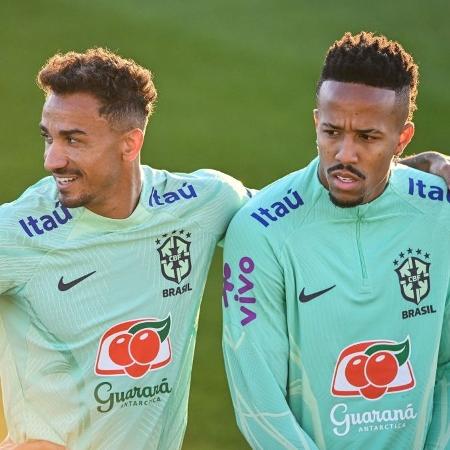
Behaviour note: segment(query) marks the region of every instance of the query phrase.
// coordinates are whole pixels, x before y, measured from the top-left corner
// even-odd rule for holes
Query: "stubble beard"
[[[92,201],[92,199],[90,195],[85,193],[86,194],[81,194],[76,197],[72,198],[66,196],[61,193],[59,193],[58,197],[60,202],[64,207],[69,208],[85,207],[88,203]]]
[[[340,200],[334,196],[331,192],[329,192],[329,196],[330,200],[334,205],[339,207],[342,208],[349,208],[361,205],[364,201],[364,197],[362,196],[352,201],[344,201]]]

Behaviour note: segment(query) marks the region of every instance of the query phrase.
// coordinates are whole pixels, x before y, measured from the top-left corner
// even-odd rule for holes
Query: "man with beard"
[[[318,156],[308,166],[273,183],[248,202],[233,219],[227,232],[224,255],[224,347],[226,368],[239,427],[253,449],[338,449],[361,448],[392,449],[443,449],[449,446],[450,314],[450,192],[440,178],[396,164],[415,132],[412,117],[416,104],[418,69],[411,56],[396,42],[365,32],[354,35],[347,33],[329,48],[317,87],[317,106],[314,111]]]
[[[0,307],[2,346],[0,370],[9,440],[3,445],[26,449],[66,446],[71,449],[180,449],[186,425],[188,397],[200,302],[213,252],[234,213],[246,201],[248,192],[240,182],[214,170],[200,170],[191,174],[175,174],[141,165],[139,158],[147,122],[156,98],[156,92],[150,71],[103,49],[94,49],[86,52],[55,55],[38,74],[38,82],[46,95],[40,127],[44,142],[44,166],[52,175],[32,186],[17,200],[0,208]]]

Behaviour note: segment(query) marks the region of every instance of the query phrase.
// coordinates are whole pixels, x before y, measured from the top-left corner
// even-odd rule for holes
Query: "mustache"
[[[337,164],[337,165],[331,167],[327,169],[327,173],[330,174],[335,171],[340,170],[345,170],[357,176],[363,180],[365,180],[366,176],[358,170],[352,166],[350,165]]]
[[[65,177],[76,176],[81,176],[81,174],[79,171],[75,170],[71,172],[66,172],[65,170],[61,169],[55,169],[57,170],[53,170],[50,172],[54,175],[65,176]]]

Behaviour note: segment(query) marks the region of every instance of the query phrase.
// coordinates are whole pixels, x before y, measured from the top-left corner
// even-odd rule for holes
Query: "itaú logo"
[[[111,327],[105,332],[100,341],[96,360],[95,373],[100,376],[115,376],[126,375],[134,379],[141,378],[150,371],[167,366],[172,360],[172,355],[170,339],[171,319],[169,314],[165,319],[146,318],[122,322]]]
[[[414,374],[409,360],[410,354],[410,341],[409,336],[403,342],[380,340],[359,342],[351,345],[342,350],[337,361],[334,372],[331,390],[332,395],[338,397],[348,397],[361,396],[368,400],[375,400],[382,397],[387,393],[396,393],[412,389],[415,385]]]
[[[19,220],[19,224],[24,232],[30,237],[40,235],[58,228],[66,223],[73,218],[68,208],[64,207],[58,200],[55,204],[55,209],[52,211],[39,217],[28,216]]]

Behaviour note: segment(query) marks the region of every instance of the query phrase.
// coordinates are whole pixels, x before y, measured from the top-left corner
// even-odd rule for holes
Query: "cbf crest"
[[[430,254],[419,249],[415,250],[408,248],[408,251],[399,253],[399,259],[394,259],[394,265],[398,266],[395,270],[398,276],[401,293],[404,299],[415,304],[419,304],[430,292]]]
[[[159,255],[162,275],[168,280],[178,284],[190,274],[192,266],[191,261],[190,248],[191,242],[188,240],[192,233],[187,233],[183,230],[165,234],[156,240],[156,244],[161,246],[157,248]]]

